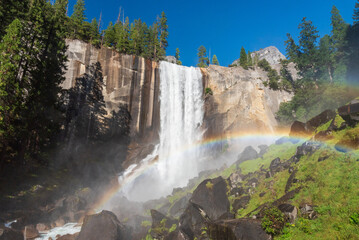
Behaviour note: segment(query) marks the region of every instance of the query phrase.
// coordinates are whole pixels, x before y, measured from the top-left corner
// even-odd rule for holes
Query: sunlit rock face
[[[63,88],[68,89],[74,86],[76,78],[87,72],[86,66],[99,61],[102,67],[105,86],[103,90],[103,93],[106,104],[106,109],[109,114],[113,110],[117,111],[120,104],[126,104],[131,114],[132,119],[131,136],[136,137],[150,136],[157,135],[159,126],[159,75],[157,63],[143,58],[129,55],[122,55],[111,49],[105,47],[97,48],[91,45],[78,40],[67,40],[68,49],[67,53],[68,59],[67,70],[65,75],[66,79],[63,83]]]
[[[215,137],[228,135],[239,132],[246,133],[250,132],[265,133],[273,133],[278,125],[274,115],[278,111],[280,103],[288,101],[292,98],[292,94],[284,91],[273,91],[263,85],[263,81],[268,80],[267,73],[257,67],[252,70],[246,70],[241,67],[234,67],[230,68],[211,65],[208,69],[202,69],[204,77],[204,82],[205,88],[211,88],[213,95],[206,94],[205,107],[205,115],[204,117],[207,136]]]

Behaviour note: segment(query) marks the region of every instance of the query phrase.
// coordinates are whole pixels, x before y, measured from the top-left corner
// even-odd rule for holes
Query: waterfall
[[[202,75],[199,68],[181,66],[166,62],[160,62],[160,142],[155,148],[154,152],[148,156],[138,165],[131,165],[120,178],[120,182],[124,186],[122,190],[125,196],[131,200],[135,200],[142,201],[156,198],[170,194],[173,188],[185,186],[190,178],[197,176],[201,157],[201,154],[198,149],[193,146],[197,143],[201,141],[203,133],[202,127],[204,113]],[[135,179],[129,184],[125,183],[130,176]],[[156,160],[156,164],[152,165],[151,162]]]

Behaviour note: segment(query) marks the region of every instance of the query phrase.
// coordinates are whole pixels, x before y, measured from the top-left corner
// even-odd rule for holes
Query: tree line
[[[0,79],[0,169],[5,171],[6,167],[22,165],[26,166],[50,163],[48,153],[65,145],[74,149],[73,143],[77,141],[89,146],[113,139],[117,139],[128,136],[131,117],[128,111],[128,107],[122,105],[110,115],[106,113],[102,90],[104,86],[101,65],[97,63],[87,67],[86,74],[76,79],[75,86],[68,90],[63,90],[60,85],[65,79],[67,57],[66,53],[67,49],[65,39],[71,37],[90,42],[95,45],[102,44],[116,48],[122,46],[117,40],[112,43],[109,33],[112,29],[117,29],[127,25],[119,22],[104,32],[100,32],[99,24],[95,20],[91,23],[85,22],[84,7],[84,0],[78,0],[75,6],[74,13],[69,17],[67,16],[68,0],[56,0],[53,4],[48,0],[3,0],[0,6]],[[159,59],[165,54],[168,33],[166,17],[163,12],[161,19],[148,29],[156,29],[151,52],[147,41],[146,46],[137,44],[137,40],[131,37],[137,34],[139,28],[148,33],[144,24],[139,20],[130,25],[128,48],[123,48],[122,53],[142,55],[146,53],[150,58]],[[115,39],[120,39],[118,34]],[[142,38],[141,33],[138,38]]]
[[[331,34],[320,38],[318,30],[309,19],[303,18],[298,27],[300,33],[298,37],[298,41],[295,41],[291,35],[287,33],[286,50],[288,60],[294,63],[298,71],[300,78],[293,84],[294,98],[289,102],[281,104],[277,117],[282,123],[289,123],[295,120],[306,121],[323,111],[327,109],[334,109],[346,103],[356,97],[356,93],[351,91],[353,86],[359,86],[359,1],[355,3],[353,18],[353,23],[349,24],[344,21],[338,9],[334,6],[331,11]]]

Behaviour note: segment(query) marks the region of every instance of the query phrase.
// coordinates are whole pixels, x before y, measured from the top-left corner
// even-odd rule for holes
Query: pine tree
[[[247,58],[248,62],[247,65],[248,67],[252,67],[253,66],[253,62],[252,58],[251,53],[252,52],[248,51]]]
[[[175,59],[176,57],[176,62],[178,65],[182,65],[182,62],[180,60],[180,53],[179,48],[176,48]]]
[[[104,38],[103,42],[105,46],[110,47],[115,47],[117,42],[115,28],[112,22],[110,22],[107,28],[104,32]]]
[[[359,0],[355,3],[355,5],[353,17],[353,25],[357,25],[359,22]]]
[[[213,55],[212,62],[213,65],[219,65],[219,63],[218,59],[216,55]]]
[[[27,12],[29,8],[29,0],[2,0],[0,6],[0,40],[6,34],[6,30],[9,25],[17,18],[21,20],[25,19]]]
[[[128,17],[126,17],[126,19],[124,23],[118,36],[117,43],[117,49],[120,53],[127,54],[129,53],[129,38],[130,26]]]
[[[241,65],[244,69],[248,69],[248,64],[247,55],[245,50],[243,46],[241,49],[240,55],[240,59],[239,61],[240,67]]]
[[[166,50],[168,46],[168,42],[167,39],[169,34],[168,31],[167,18],[164,12],[162,12],[160,17],[158,27],[159,25],[159,31],[160,37],[159,35],[160,40],[160,44],[159,55],[160,58],[164,58],[166,55]]]
[[[207,56],[207,51],[206,49],[203,45],[199,47],[198,50],[197,57],[198,55],[198,62],[197,66],[203,68],[207,68],[209,64],[209,60]]]
[[[333,83],[333,74],[335,61],[334,60],[334,52],[333,45],[331,41],[331,38],[327,35],[326,35],[320,40],[319,51],[319,60],[320,64],[319,65],[321,73],[320,74],[322,81],[326,81],[328,78],[330,81],[330,83]]]
[[[74,11],[70,18],[71,22],[72,31],[69,35],[73,38],[82,39],[83,36],[84,38],[84,21],[86,20],[85,11],[85,5],[84,0],[77,0],[76,4],[74,6]]]
[[[337,8],[334,5],[331,12],[332,16],[331,15],[332,36],[332,40],[335,50],[341,52],[343,51],[343,48],[346,44],[345,40],[347,31],[348,29],[348,24],[345,23]]]
[[[286,49],[287,56],[290,61],[295,62],[296,62],[298,57],[299,57],[299,48],[290,34],[288,32],[287,37],[288,39],[285,41]]]
[[[91,22],[89,31],[90,39],[91,44],[98,47],[100,46],[100,34],[98,30],[99,26],[98,22],[96,18],[94,18]]]

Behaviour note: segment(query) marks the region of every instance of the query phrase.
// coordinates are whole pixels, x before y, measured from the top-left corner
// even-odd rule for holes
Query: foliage
[[[284,214],[277,208],[273,207],[268,209],[267,208],[264,212],[264,215],[262,221],[262,226],[263,228],[268,234],[277,235],[281,233],[283,228],[284,228],[285,223]]]
[[[212,95],[213,95],[213,92],[211,88],[206,88],[205,91],[206,96],[207,94]]]
[[[246,52],[243,46],[241,49],[239,63],[239,65],[243,67],[244,69],[248,69],[248,61]]]
[[[219,63],[218,59],[216,55],[213,55],[212,62],[213,65],[219,65]]]
[[[203,68],[207,68],[209,65],[209,58],[207,56],[207,52],[206,48],[202,45],[198,48],[197,58],[198,56],[198,62],[197,66]]]
[[[176,62],[178,65],[182,65],[182,62],[180,60],[180,53],[179,48],[176,48],[176,55],[175,53]]]

